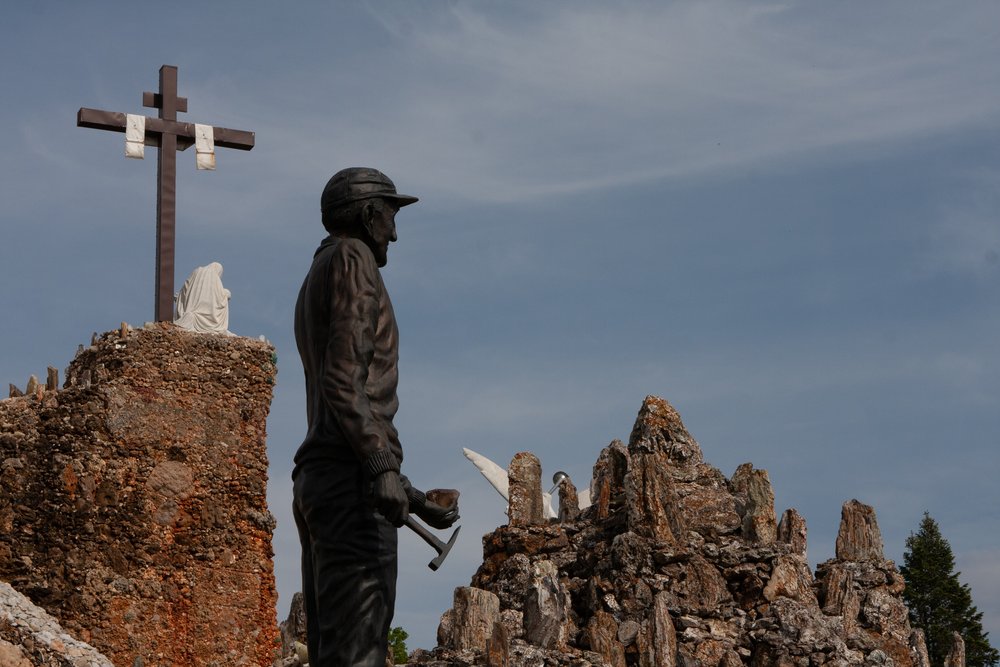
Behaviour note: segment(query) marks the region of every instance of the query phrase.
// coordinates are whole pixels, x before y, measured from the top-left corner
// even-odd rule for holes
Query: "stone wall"
[[[521,489],[518,503],[510,502],[510,523],[483,537],[484,560],[468,587],[456,590],[453,607],[443,615],[434,651],[415,651],[409,663],[438,667],[481,665],[500,667],[609,665],[613,667],[802,667],[837,666],[928,667],[922,633],[911,631],[902,599],[903,580],[892,562],[885,560],[874,510],[856,500],[844,503],[836,557],[820,565],[814,577],[806,560],[806,524],[794,509],[783,512],[779,523],[768,473],[745,463],[729,478],[703,460],[701,449],[685,428],[677,412],[662,398],[646,397],[627,445],[617,440],[602,451],[594,467],[590,506],[578,515],[560,506],[561,520],[541,520],[532,509],[541,489],[537,466],[510,466],[510,487]],[[570,490],[559,493],[562,504],[577,496]]]
[[[58,619],[66,630],[100,650],[119,667],[166,665],[270,665],[278,644],[271,539],[274,521],[266,506],[267,465],[265,427],[276,370],[274,351],[269,344],[245,338],[185,332],[165,323],[142,330],[123,329],[103,334],[71,362],[63,389],[33,385],[27,395],[0,401],[0,577]]]

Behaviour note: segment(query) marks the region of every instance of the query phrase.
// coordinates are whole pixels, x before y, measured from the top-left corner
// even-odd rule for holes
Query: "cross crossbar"
[[[147,117],[145,122],[146,136],[146,145],[159,146],[159,135],[166,132],[178,136],[178,150],[185,150],[195,143],[195,124]],[[126,129],[126,114],[89,108],[80,108],[77,117],[77,126],[125,133]],[[255,132],[218,127],[214,127],[214,142],[216,146],[241,150],[252,150],[255,142]]]

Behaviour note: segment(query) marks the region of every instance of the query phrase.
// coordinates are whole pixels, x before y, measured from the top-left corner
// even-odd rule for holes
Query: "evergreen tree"
[[[406,664],[408,657],[408,652],[405,641],[408,637],[408,633],[401,627],[398,626],[391,629],[388,635],[389,647],[389,652],[394,664]]]
[[[981,623],[983,614],[973,604],[970,587],[959,582],[959,573],[954,572],[954,557],[949,543],[941,534],[937,523],[925,512],[918,531],[907,538],[903,565],[900,569],[907,584],[903,596],[908,607],[911,624],[924,630],[931,664],[936,667],[943,665],[951,646],[953,631],[960,633],[965,643],[967,667],[993,667],[1000,661],[1000,653],[990,645]]]

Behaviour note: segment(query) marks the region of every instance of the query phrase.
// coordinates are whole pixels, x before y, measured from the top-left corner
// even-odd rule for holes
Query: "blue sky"
[[[480,536],[505,520],[501,501],[460,454],[468,446],[505,465],[521,449],[538,453],[547,476],[561,467],[583,485],[602,446],[627,435],[645,394],[660,394],[676,406],[709,460],[729,475],[745,460],[770,471],[778,511],[794,506],[808,519],[810,560],[832,558],[840,505],[852,497],[876,506],[888,556],[899,560],[925,509],[939,522],[995,643],[1000,639],[1000,221],[1000,6],[994,3],[614,2],[400,2],[172,3],[170,10],[134,4],[22,3],[5,9],[0,35],[3,145],[0,161],[1,381],[18,383],[67,362],[91,333],[152,320],[155,151],[142,162],[124,159],[124,136],[74,127],[79,106],[142,114],[141,92],[155,89],[160,64],[178,65],[180,94],[190,101],[185,120],[256,131],[252,153],[218,149],[216,172],[195,172],[193,150],[178,154],[177,286],[194,267],[220,261],[232,292],[230,329],[244,336],[265,335],[279,350],[279,378],[268,426],[280,619],[297,584],[298,547],[289,508],[291,457],[304,432],[303,382],[292,335],[292,308],[299,284],[320,239],[319,195],[328,176],[345,166],[375,166],[421,202],[402,211],[385,275],[402,336],[399,429],[408,456],[404,468],[418,485],[461,488],[463,537],[441,571],[428,571],[429,548],[403,534],[396,622],[411,632],[410,646],[432,647],[438,617],[481,560]]]

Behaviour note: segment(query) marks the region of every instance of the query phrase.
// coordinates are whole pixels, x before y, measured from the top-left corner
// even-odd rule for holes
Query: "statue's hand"
[[[379,474],[374,481],[373,494],[377,510],[396,527],[402,526],[408,517],[409,501],[403,487],[398,473],[390,470]]]
[[[421,505],[414,508],[414,512],[427,524],[436,529],[445,529],[450,527],[460,518],[458,512],[458,504],[456,500],[450,507],[443,507],[435,503],[428,499]]]

